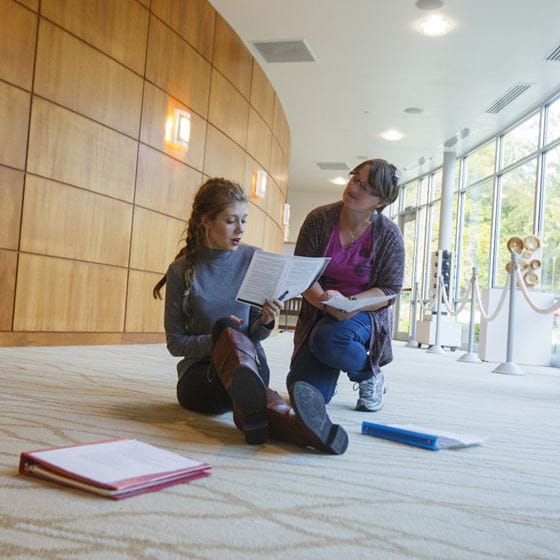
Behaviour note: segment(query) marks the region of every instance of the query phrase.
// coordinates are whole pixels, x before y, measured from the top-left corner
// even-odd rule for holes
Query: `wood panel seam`
[[[136,195],[138,179],[138,175],[140,152],[140,141],[142,125],[142,121],[144,106],[144,95],[146,82],[145,77],[147,69],[148,54],[151,25],[151,18],[149,15],[148,22],[144,62],[144,78],[142,81],[142,89],[138,135],[137,150],[136,164],[132,205],[132,213],[130,229],[128,258],[124,302],[125,310],[124,308],[122,331],[125,332],[126,328],[128,309],[128,298],[130,278],[130,270],[133,241],[136,201]],[[151,0],[150,1],[149,11],[151,15]]]
[[[0,83],[3,83],[11,87],[13,87],[20,90],[25,93],[32,94],[32,89],[28,90],[21,86],[11,82],[8,80],[1,78],[0,79]],[[17,0],[11,0],[15,2]]]
[[[213,67],[212,60],[209,59],[194,45],[179,33],[175,30],[154,12],[150,9],[150,14],[162,24],[170,31],[184,42],[191,47],[207,62]]]
[[[83,38],[44,15],[40,13],[39,18],[51,24],[99,53],[105,56],[114,62],[136,75],[137,77],[144,78],[144,76],[132,68],[105,51],[87,41]],[[147,10],[147,8],[141,4],[142,8]]]
[[[35,44],[31,84],[31,93],[29,101],[29,110],[27,126],[27,135],[24,166],[24,170],[27,170],[29,154],[30,134],[33,103],[37,56],[38,49],[39,29],[40,18],[41,0],[39,0],[38,13],[33,12],[37,19],[37,23],[35,31]],[[18,294],[18,278],[21,241],[23,226],[23,213],[25,201],[25,194],[27,179],[27,174],[25,171],[24,176],[21,199],[20,214],[20,220],[18,236],[18,255],[16,261],[14,291],[12,306],[12,318],[11,329],[14,330],[16,317],[16,302]]]

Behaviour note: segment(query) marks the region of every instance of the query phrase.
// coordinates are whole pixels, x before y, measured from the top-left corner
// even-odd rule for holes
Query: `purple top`
[[[352,296],[365,290],[372,273],[373,261],[371,251],[373,239],[373,228],[371,224],[358,239],[354,241],[345,249],[341,244],[339,222],[337,222],[332,231],[323,256],[332,258],[323,274],[324,290],[337,290],[345,296]]]
[[[398,226],[382,214],[375,212],[372,217],[373,231],[370,255],[373,263],[367,289],[377,287],[387,295],[398,294],[402,288],[405,256],[403,239]],[[339,218],[344,204],[341,201],[317,208],[309,213],[300,230],[294,253],[296,255],[311,257],[323,256],[333,230]],[[366,313],[370,316],[372,327],[372,335],[370,341],[370,359],[372,371],[392,361],[391,335],[392,329],[392,313],[388,306],[375,311]],[[324,315],[304,298],[294,335],[294,349],[292,358],[299,353],[315,325]],[[323,277],[318,281],[324,290]]]

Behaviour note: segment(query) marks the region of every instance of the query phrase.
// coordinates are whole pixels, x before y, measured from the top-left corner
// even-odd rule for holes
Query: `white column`
[[[455,183],[456,161],[456,152],[445,152],[444,155],[442,177],[442,187],[440,209],[440,222],[438,250],[451,250],[454,241],[451,238],[453,209],[454,199],[453,194]]]

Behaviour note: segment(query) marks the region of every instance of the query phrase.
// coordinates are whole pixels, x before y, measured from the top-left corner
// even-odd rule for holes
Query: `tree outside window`
[[[537,113],[504,135],[503,140],[503,163],[502,168],[514,163],[519,160],[537,150],[538,146],[540,115],[541,114]]]
[[[490,239],[491,235],[492,217],[493,180],[489,179],[476,187],[464,193],[464,220],[462,240],[462,249],[460,262],[461,266],[461,290],[465,289],[472,275],[472,267],[477,267],[479,274],[479,284],[481,289],[488,286],[489,270]]]
[[[442,171],[441,169],[432,175],[432,180],[430,194],[430,201],[434,201],[441,198],[442,180]]]
[[[507,242],[510,237],[517,236],[522,238],[533,233],[533,218],[536,180],[536,157],[525,164],[515,168],[502,176],[500,204],[500,224],[496,250],[496,287],[504,286],[507,276],[505,266],[510,260],[510,254],[507,248]]]
[[[550,143],[560,137],[560,98],[553,103],[549,106],[548,113],[548,119],[546,139],[546,143]]]
[[[543,266],[541,280],[541,286],[544,291],[556,293],[560,293],[560,146],[545,154],[545,180],[544,203],[543,242],[542,256]]]
[[[466,184],[470,185],[478,181],[494,174],[495,164],[496,143],[493,139],[492,141],[479,148],[466,158]]]

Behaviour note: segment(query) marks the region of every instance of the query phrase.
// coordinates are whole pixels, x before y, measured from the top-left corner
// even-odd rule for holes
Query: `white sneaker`
[[[375,412],[380,410],[384,404],[384,395],[387,391],[387,385],[385,382],[383,373],[380,372],[376,375],[369,379],[359,383],[359,397],[356,404],[355,410],[367,412]]]

